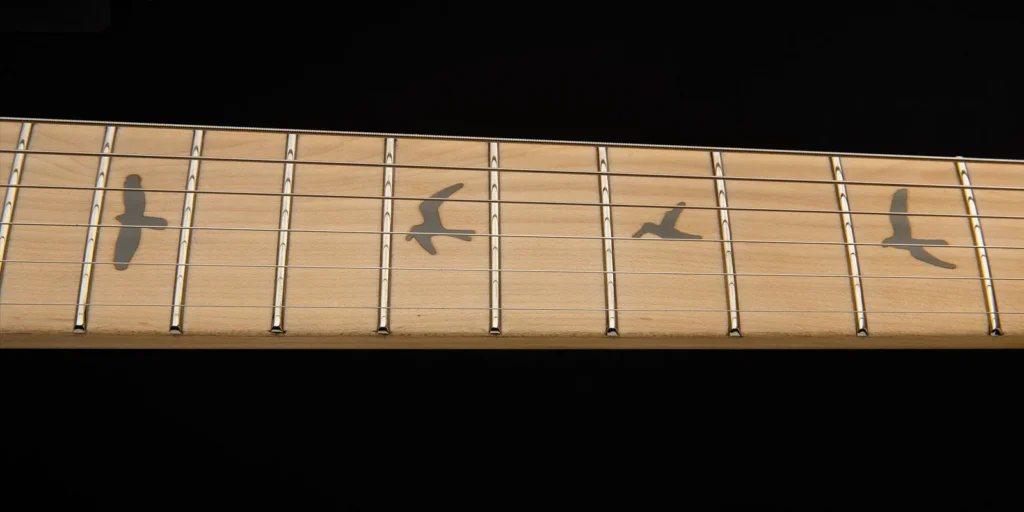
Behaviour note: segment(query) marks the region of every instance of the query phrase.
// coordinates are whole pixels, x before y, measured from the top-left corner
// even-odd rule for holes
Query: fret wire
[[[845,181],[847,185],[923,188],[962,189],[963,185],[953,184],[875,181]],[[814,184],[835,184],[836,180],[812,180],[797,178],[788,178],[749,176],[723,176],[724,180],[781,183]],[[410,164],[393,163],[391,167],[398,168],[463,171],[472,172],[492,172],[491,167],[447,165]],[[497,172],[528,173],[570,175],[598,175],[598,171],[582,171],[562,169],[516,168],[498,168]],[[695,179],[699,180],[716,179],[705,175],[613,172],[608,176],[677,179]],[[261,158],[217,156],[202,156],[198,160],[250,163],[285,164],[285,160],[277,158]],[[301,165],[311,165],[380,168],[385,162],[328,161],[311,160],[295,162]],[[140,153],[111,154],[113,158],[159,159],[172,160],[192,160],[191,156],[179,155],[164,155]],[[102,155],[96,152],[45,150],[25,150],[26,154],[97,157]],[[1024,187],[992,186],[974,186],[975,190],[1024,191]],[[0,149],[0,153],[16,153],[11,149]],[[824,157],[844,154],[834,153],[818,155]],[[973,159],[969,161],[988,162],[985,160]],[[1006,162],[1016,164],[1024,162]]]
[[[381,237],[378,318],[377,333],[381,335],[390,335],[390,302],[391,281],[390,277],[391,255],[391,248],[393,241],[393,217],[394,167],[396,148],[396,140],[388,137],[385,141],[385,163],[383,181],[382,222]]]
[[[847,264],[850,274],[851,289],[853,302],[856,311],[855,318],[855,331],[858,336],[868,336],[867,316],[864,312],[866,308],[858,255],[848,195],[845,185],[841,159],[837,157],[831,157],[830,162],[834,178],[837,182],[836,187],[837,200],[842,213],[840,219],[843,226],[844,238],[846,245]]]
[[[183,321],[185,290],[190,249],[190,243],[199,174],[201,162],[196,159],[191,159],[189,164],[184,201],[178,248],[177,263],[174,284],[169,333],[173,334],[181,334],[183,330]],[[204,132],[200,129],[193,132],[191,155],[196,157],[201,156],[204,136]]]
[[[868,310],[867,313],[878,314],[960,314],[971,315],[976,314],[987,315],[988,311],[926,311],[904,310]],[[682,309],[660,308],[620,308],[619,311],[640,312],[703,312],[712,313],[729,312],[729,309]],[[390,306],[394,310],[466,310],[487,311],[490,307],[409,306]],[[855,313],[855,310],[744,310],[748,313],[824,313],[847,314]],[[502,307],[503,311],[607,311],[607,308],[518,308]],[[342,306],[284,305],[289,309],[360,309],[375,310],[380,306]],[[245,305],[183,304],[184,308],[263,308],[272,309],[274,305]],[[89,303],[90,307],[167,307],[169,304],[107,303]],[[77,303],[0,302],[0,306],[73,306]],[[1011,311],[1000,314],[1024,314],[1024,312]]]
[[[760,148],[744,148],[633,143],[623,143],[592,141],[548,140],[542,139],[485,137],[427,134],[411,134],[310,129],[302,129],[207,125],[197,124],[179,124],[136,122],[120,122],[41,118],[29,118],[0,116],[0,121],[48,123],[78,125],[116,125],[121,127],[164,128],[216,130],[236,132],[313,134],[343,136],[364,136],[423,139],[521,143],[580,146],[599,146],[627,148],[671,149],[684,150],[755,153],[816,156],[831,156],[869,158],[893,158],[938,161],[954,161],[963,157],[953,157],[875,153],[861,153],[826,151],[787,150]],[[1024,162],[1020,159],[969,158],[970,161],[1017,164]]]
[[[719,211],[719,225],[722,238],[722,253],[725,270],[724,276],[729,308],[729,321],[728,336],[742,336],[740,328],[740,312],[738,302],[738,292],[736,280],[735,263],[733,249],[727,197],[726,184],[724,180],[716,179],[715,186],[718,206],[723,207]],[[721,152],[711,152],[713,175],[717,178],[724,177],[724,169]]]
[[[284,306],[287,265],[288,247],[291,222],[292,199],[291,195],[294,184],[294,163],[289,162],[284,165],[281,206],[277,251],[277,264],[275,280],[274,302],[275,306],[272,317],[271,328],[272,333],[284,333]],[[287,135],[286,150],[286,160],[293,161],[297,155],[297,134],[292,133]]]
[[[15,150],[22,150],[14,155],[7,188],[3,205],[0,211],[0,279],[3,275],[3,260],[6,256],[6,250],[8,243],[19,187],[26,157],[24,151],[29,147],[33,125],[30,121],[22,124]]]
[[[990,264],[982,229],[978,214],[977,204],[973,192],[966,162],[958,161],[955,165],[960,182],[964,185],[963,194],[966,208],[970,217],[970,224],[978,262],[979,270],[981,276],[986,308],[988,312],[989,334],[995,336],[1002,336],[1002,331],[994,286],[991,274]]]
[[[884,275],[870,275],[860,274],[861,279],[907,279],[930,280],[983,280],[983,277],[969,276]],[[852,278],[852,274],[765,273],[748,273],[736,272],[735,276],[762,277],[838,278]],[[669,275],[692,276],[725,276],[725,272],[654,271],[627,271],[615,269],[614,273],[624,275]],[[503,273],[508,272],[572,274],[605,274],[606,270],[548,269],[516,269],[504,268],[497,271]],[[418,271],[492,272],[491,268],[447,267],[397,267],[391,266],[390,270]],[[381,270],[380,266],[312,265],[302,265],[288,264],[287,268],[338,270]],[[193,263],[185,263],[186,266],[237,268],[277,268],[276,264]],[[76,260],[31,260],[7,259],[7,263],[36,264],[81,264]],[[132,262],[132,266],[177,266],[172,262]],[[1024,281],[1023,277],[991,277],[995,281]],[[107,261],[95,261],[94,265],[112,265],[119,262]]]
[[[720,243],[727,240],[710,238],[690,239],[635,238],[626,236],[615,236],[611,237],[579,235],[513,234],[501,233],[494,235],[487,233],[468,233],[464,236],[477,237],[486,237],[556,239],[609,239],[637,242],[670,243]],[[289,232],[376,235],[405,235],[409,234],[428,235],[446,235],[442,232],[353,230],[311,229],[291,228]],[[797,245],[847,245],[845,241],[764,240],[756,239],[734,239],[728,240],[733,243],[751,243]],[[200,226],[184,227],[175,225],[167,228],[187,230],[242,231],[268,231],[277,232],[279,228]],[[57,227],[88,227],[90,224],[76,223],[14,222],[10,225]],[[969,244],[949,244],[934,248],[969,248],[974,249],[980,246]],[[1024,246],[985,245],[989,249],[1002,249],[1021,250]],[[906,243],[886,243],[886,247],[916,247],[919,245]],[[98,227],[145,227],[138,225],[99,224]],[[882,246],[882,242],[855,242],[856,246]]]
[[[100,158],[97,170],[96,184],[90,214],[90,225],[87,232],[78,292],[78,303],[75,314],[73,332],[86,333],[87,307],[91,285],[91,280],[98,239],[99,229],[104,199],[104,190],[107,184],[111,160],[108,155]],[[102,153],[109,153],[113,151],[116,134],[116,127],[108,126],[105,131],[102,149]]]
[[[500,246],[501,240],[500,236],[489,236],[490,246],[489,256],[490,274],[490,317],[489,334],[496,335],[501,334],[501,273]],[[499,142],[489,142],[489,166],[493,169],[489,174],[489,232],[492,235],[500,235],[500,173],[496,169],[500,167]]]
[[[774,213],[826,214],[830,215],[841,214],[841,210],[778,208],[711,206],[689,205],[685,208],[692,210],[723,210]],[[445,202],[487,203],[585,207],[603,207],[604,203],[549,201],[513,200],[499,200],[468,198],[445,198]],[[429,197],[409,196],[393,196],[389,198],[384,196],[337,194],[293,193],[289,196],[326,199],[345,199],[423,201],[434,199]],[[282,192],[262,192],[211,190],[196,190],[191,192],[198,195],[204,194],[282,197]],[[21,188],[94,191],[95,187],[52,185],[22,185],[9,186],[9,188]],[[610,203],[612,208],[635,208],[672,209],[679,206],[674,204]],[[907,212],[899,215],[913,217],[971,218],[971,215],[962,213],[921,213]],[[979,215],[978,218],[1014,220],[1024,220],[1024,215]],[[876,215],[887,216],[891,215],[891,211],[870,211],[850,210],[850,215]],[[179,189],[145,189],[146,192],[187,194],[191,191]],[[136,189],[109,187],[105,191],[127,191]]]
[[[618,335],[617,308],[617,298],[616,294],[613,235],[611,205],[610,184],[608,175],[609,165],[607,147],[598,147],[599,181],[599,191],[602,204],[601,211],[603,262],[605,273],[605,280],[606,324],[605,335],[614,337]]]

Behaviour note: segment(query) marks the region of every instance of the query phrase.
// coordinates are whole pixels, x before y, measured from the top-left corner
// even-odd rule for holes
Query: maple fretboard
[[[215,335],[228,345],[419,346],[442,345],[537,346],[756,346],[764,340],[811,339],[821,346],[868,346],[886,339],[891,346],[943,346],[942,336],[960,339],[965,346],[1014,346],[1024,326],[1024,162],[936,157],[910,157],[605,144],[28,120],[0,118],[0,166],[7,175],[0,231],[0,338],[4,346],[132,346],[132,340],[155,346],[201,345]]]

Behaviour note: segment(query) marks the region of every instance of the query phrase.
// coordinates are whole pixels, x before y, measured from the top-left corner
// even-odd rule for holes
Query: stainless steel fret
[[[609,170],[607,147],[597,147],[600,173],[599,181],[600,195],[602,204],[601,211],[603,241],[603,258],[605,274],[606,316],[606,336],[618,336],[617,307],[617,295],[615,279],[614,248],[612,237],[613,233],[611,214],[610,182],[607,174]]]
[[[741,336],[737,286],[736,281],[735,263],[734,259],[725,180],[721,179],[724,175],[724,170],[721,152],[712,152],[713,173],[716,178],[715,185],[719,215],[725,271],[725,277],[729,310],[729,322],[728,335],[733,336]]]
[[[500,173],[496,170],[492,170],[489,174],[489,213],[490,255],[489,259],[490,267],[490,318],[489,333],[496,335],[501,334],[501,288],[500,281],[501,277],[500,250],[501,243],[500,232]],[[496,169],[500,166],[499,143],[492,141],[489,145],[489,165],[492,169]]]
[[[847,245],[847,256],[855,314],[855,328],[857,336],[868,336],[868,329],[864,296],[856,241],[852,221],[851,210],[845,185],[842,165],[840,157],[830,157],[831,166],[836,185],[836,192],[841,212],[841,220],[843,224],[844,240]]]
[[[111,157],[102,156],[98,165],[96,182],[90,215],[90,225],[88,229],[83,259],[73,331],[77,333],[86,333],[87,307],[91,285],[91,281],[97,244],[105,190],[108,180]],[[105,131],[104,139],[101,153],[112,153],[117,130],[115,126],[108,126]]]
[[[960,182],[964,186],[962,190],[967,210],[970,217],[970,224],[981,276],[986,307],[988,314],[988,326],[989,334],[995,336],[1002,336],[1002,329],[999,317],[998,305],[986,246],[977,206],[973,192],[966,162],[957,160],[956,165],[957,172]]]
[[[174,285],[170,329],[170,334],[181,334],[183,330],[183,310],[190,244],[190,238],[193,220],[200,165],[200,160],[192,159],[189,164],[178,249],[176,271]],[[204,134],[204,130],[195,130],[190,154],[194,157],[201,156]]]
[[[286,280],[288,248],[292,205],[292,192],[294,184],[294,174],[295,164],[290,162],[285,164],[283,182],[277,258],[277,265],[275,281],[274,308],[271,329],[272,333],[284,333],[284,299]],[[298,134],[288,134],[286,150],[286,160],[294,161],[296,157]]]
[[[14,156],[6,194],[0,218],[0,280],[3,275],[3,259],[6,258],[6,253],[15,206],[22,174],[23,174],[26,154],[18,151]],[[18,141],[15,150],[27,150],[30,141],[33,124],[30,122],[22,123]]]
[[[393,209],[394,167],[390,164],[394,164],[396,148],[396,140],[388,137],[385,141],[385,159],[383,192],[381,249],[380,256],[379,309],[377,333],[384,335],[390,334],[390,314],[391,302],[390,298],[391,284],[390,278],[391,250],[393,236],[390,232],[393,226]]]

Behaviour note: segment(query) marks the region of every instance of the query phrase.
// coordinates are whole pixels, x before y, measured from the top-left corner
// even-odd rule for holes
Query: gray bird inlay
[[[655,224],[651,222],[644,223],[640,229],[632,237],[637,238],[642,237],[645,233],[649,233],[665,239],[701,239],[702,235],[691,234],[683,232],[674,227],[685,206],[685,202],[679,202],[676,207],[665,213],[660,224]]]
[[[146,199],[145,194],[141,189],[141,177],[133,174],[126,177],[124,184],[124,189],[139,189],[137,190],[124,190],[123,195],[125,213],[115,217],[123,226],[121,227],[116,241],[114,255],[116,270],[125,270],[140,244],[143,227],[162,230],[167,227],[168,221],[162,218],[145,216]]]
[[[938,267],[948,269],[956,269],[956,264],[946,262],[937,258],[925,250],[923,246],[944,246],[949,244],[946,240],[938,239],[916,239],[912,237],[910,222],[906,214],[908,210],[908,191],[905,187],[896,191],[892,197],[889,217],[893,230],[893,235],[882,240],[882,246],[907,250],[913,258]],[[909,244],[907,245],[891,245],[893,244]]]
[[[473,240],[469,235],[475,234],[474,230],[449,229],[444,227],[440,218],[439,208],[442,206],[443,200],[449,197],[465,185],[462,183],[458,183],[441,190],[430,197],[436,200],[426,200],[421,203],[419,209],[424,219],[423,223],[411,227],[406,237],[407,241],[414,239],[431,255],[436,255],[436,250],[432,242],[431,238],[439,233],[466,241]]]

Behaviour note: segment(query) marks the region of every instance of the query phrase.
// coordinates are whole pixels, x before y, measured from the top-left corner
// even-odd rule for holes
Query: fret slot
[[[601,211],[601,219],[602,231],[603,259],[605,274],[606,336],[618,336],[617,299],[615,272],[614,242],[611,238],[613,234],[610,183],[608,174],[609,170],[608,153],[607,147],[598,147],[599,187],[600,199],[602,204]]]
[[[866,308],[871,320],[871,335],[926,335],[930,334],[967,335],[987,332],[985,304],[978,280],[979,272],[976,252],[969,247],[974,245],[962,191],[955,188],[907,187],[902,185],[872,186],[846,183],[852,211],[895,211],[896,215],[878,215],[852,214],[859,242],[877,244],[860,246],[858,254],[861,268]],[[844,177],[850,182],[860,181],[960,185],[953,162],[843,157]],[[955,214],[959,217],[933,217],[913,214]],[[911,279],[888,279],[883,276],[917,276]]]
[[[556,201],[588,203],[593,206],[573,206],[509,203],[502,204],[502,235],[513,235],[502,239],[502,335],[541,335],[606,336],[604,272],[599,188],[594,182],[599,167],[595,147],[539,144],[501,143],[502,168],[562,169],[592,172],[588,175],[546,174],[502,171],[502,199],[508,201]],[[518,272],[514,270],[577,270],[589,273]],[[519,235],[585,236],[589,238],[533,238]]]
[[[383,196],[382,207],[379,292],[377,334],[388,335],[391,331],[391,318],[390,314],[391,300],[391,260],[393,241],[393,227],[394,205],[394,167],[387,165],[395,162],[396,142],[394,137],[385,139],[384,170],[382,196]]]
[[[1024,219],[984,218],[978,220],[977,234],[981,236],[981,225],[984,224],[984,235],[975,245],[983,247],[978,249],[979,267],[983,278],[990,277],[999,284],[988,287],[986,279],[982,280],[982,290],[986,300],[989,334],[1015,334],[1020,332],[1024,316],[1017,314],[999,314],[1000,310],[1014,312],[1024,311],[1024,250],[991,248],[991,246],[1009,246],[1024,247]],[[969,161],[964,163],[965,169],[969,166],[969,181],[975,188],[967,189],[973,196],[977,214],[981,216],[1022,216],[1021,205],[1024,201],[1024,190],[988,190],[975,187],[1020,187],[1024,169],[1024,164],[1005,164]],[[987,261],[989,275],[985,274],[984,265]],[[983,248],[985,257],[980,254]]]
[[[279,334],[284,333],[284,304],[287,270],[288,248],[291,222],[292,200],[291,194],[293,190],[295,174],[295,163],[289,162],[284,165],[284,173],[282,186],[281,211],[277,250],[277,264],[275,280],[274,305],[271,328],[271,332]],[[294,161],[296,157],[298,134],[288,134],[285,155],[286,160]]]
[[[0,307],[4,311],[0,329],[4,332],[70,332],[69,320],[74,318],[87,231],[83,226],[90,216],[94,188],[100,157],[28,154],[22,159],[20,184],[29,187],[34,185],[72,187],[76,189],[23,188],[18,192],[10,229],[2,280],[0,284]],[[103,145],[105,126],[78,126],[44,123],[36,123],[32,127],[27,150],[98,152]],[[26,223],[62,224],[62,226],[36,225],[18,225]],[[68,263],[54,264],[45,261],[59,261]]]
[[[391,304],[394,308],[391,317],[392,330],[397,334],[429,335],[442,333],[452,335],[485,335],[489,333],[488,267],[489,263],[488,221],[489,173],[440,169],[422,169],[396,167],[394,196],[434,198],[430,200],[394,200],[394,218],[395,242],[391,250]],[[403,138],[394,162],[424,165],[488,167],[489,149],[487,142],[446,141]],[[473,199],[478,201],[468,202],[450,201],[449,199]]]
[[[490,236],[489,240],[490,290],[490,316],[489,333],[493,335],[501,334],[501,250],[501,238],[497,236]],[[490,142],[489,147],[488,162],[491,169],[488,176],[489,182],[489,231],[491,235],[500,235],[500,173],[497,169],[500,165],[500,148],[498,142]]]
[[[182,218],[189,164],[189,160],[177,160],[112,156],[110,163],[96,243],[96,255],[89,292],[88,333],[168,333],[168,308],[172,305],[180,232],[179,226]],[[114,154],[121,153],[188,156],[192,153],[193,130],[118,127]],[[152,192],[158,190],[174,190],[178,192]],[[110,305],[135,304],[129,307]]]
[[[86,238],[83,260],[73,331],[74,333],[86,333],[86,321],[88,304],[97,246],[105,189],[107,185],[111,159],[108,155],[99,158],[96,180],[89,220],[89,225]],[[105,133],[101,152],[107,154],[113,152],[117,128],[113,126],[107,126]]]
[[[717,178],[714,182],[718,208],[720,233],[722,241],[722,254],[725,271],[726,293],[729,313],[728,335],[733,336],[741,336],[738,288],[736,278],[734,247],[732,241],[732,222],[730,218],[725,180]],[[720,178],[724,176],[724,166],[721,152],[712,152],[711,156],[712,162],[712,171],[713,175]]]
[[[10,186],[5,189],[4,202],[0,207],[0,283],[2,285],[3,271],[14,211],[17,203],[17,198],[25,161],[26,153],[5,154],[0,155],[0,169],[10,169],[8,182]],[[13,128],[17,125],[3,122],[0,126],[1,147],[12,147],[16,150],[24,150],[28,148],[31,139],[32,123],[23,123],[18,131]],[[12,140],[7,140],[8,134],[18,133],[17,138]]]
[[[292,232],[289,239],[288,272],[286,294],[288,333],[294,335],[369,335],[375,333],[379,295],[380,230],[382,221],[381,192],[385,143],[382,137],[345,137],[303,134],[296,160],[294,193],[340,194],[366,196],[371,199],[305,197],[298,195],[293,199],[291,221]],[[305,160],[375,163],[377,167],[304,164]],[[334,230],[361,231],[365,233],[331,233],[300,230]],[[314,268],[323,266],[342,266],[358,268]]]
[[[612,175],[610,180],[615,192],[615,204],[642,204],[677,205],[677,208],[649,208],[613,206],[613,224],[618,238],[615,242],[616,284],[618,296],[620,332],[623,336],[720,336],[728,322],[726,288],[723,284],[724,270],[722,244],[705,241],[721,239],[714,180],[684,179]],[[612,147],[607,150],[615,173],[709,175],[712,171],[707,152]],[[667,310],[704,310],[700,311],[671,311]]]
[[[826,181],[822,183],[767,182],[736,180],[728,182],[729,206],[738,209],[730,212],[735,262],[745,336],[792,335],[796,336],[851,335],[851,313],[854,309],[850,287],[848,260],[841,220],[829,160],[824,156],[782,155],[727,152],[721,155],[725,175],[736,177],[771,177],[799,180]],[[791,211],[752,211],[743,208],[782,209]],[[788,243],[751,243],[746,240],[783,241]],[[798,274],[807,274],[838,277],[807,277]],[[801,210],[813,210],[828,213],[810,213]]]
[[[837,199],[840,210],[847,256],[853,302],[855,310],[855,331],[858,336],[867,336],[868,332],[866,310],[857,248],[847,191],[845,185],[841,159],[837,157],[830,157],[830,163],[833,173],[833,177],[836,181],[836,191]]]

